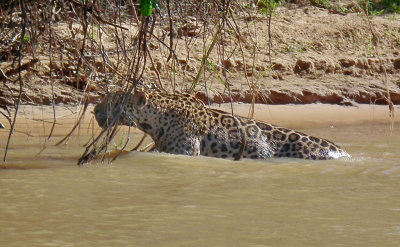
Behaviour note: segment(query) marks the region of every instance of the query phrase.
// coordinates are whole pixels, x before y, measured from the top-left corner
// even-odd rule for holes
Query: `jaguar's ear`
[[[147,98],[145,93],[141,92],[135,92],[133,96],[133,103],[137,106],[142,107],[146,105],[147,103]]]

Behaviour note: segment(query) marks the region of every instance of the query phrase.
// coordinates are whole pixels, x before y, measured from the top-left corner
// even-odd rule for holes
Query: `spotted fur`
[[[342,157],[349,157],[349,154],[337,145],[327,140],[315,137],[289,129],[273,125],[269,123],[235,115],[222,111],[209,108],[196,98],[187,94],[170,94],[156,90],[141,88],[130,94],[117,92],[109,95],[99,104],[94,109],[96,119],[100,126],[104,128],[111,125],[134,125],[151,136],[155,143],[157,151],[175,154],[181,154],[194,156],[201,155],[222,158],[238,159],[242,158],[261,159],[276,157],[288,157],[318,160],[332,159]]]

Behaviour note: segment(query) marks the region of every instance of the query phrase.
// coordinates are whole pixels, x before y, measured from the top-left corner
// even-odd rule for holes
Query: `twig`
[[[22,24],[21,37],[18,55],[18,67],[19,89],[19,93],[16,105],[14,116],[9,133],[6,146],[4,155],[3,162],[7,162],[7,155],[9,146],[11,139],[11,137],[14,131],[20,103],[21,102],[23,87],[24,89],[24,84],[22,80],[21,65],[22,56],[22,52],[24,40],[26,24],[26,13],[25,4],[24,0],[20,0],[20,4],[22,15]]]
[[[146,47],[147,53],[150,59],[152,65],[156,74],[159,84],[159,87],[164,90],[162,80],[161,82],[161,77],[159,72],[155,64],[151,55],[150,51],[146,45]]]
[[[273,10],[273,8],[272,4],[274,4],[270,2],[268,5],[268,9],[267,21],[268,39],[268,49],[269,54],[268,54],[270,65],[272,65],[271,53],[272,47],[272,43],[271,26]]]
[[[66,0],[68,1],[75,4],[80,6],[86,8],[86,11],[93,15],[98,21],[112,26],[115,27],[125,30],[129,30],[129,29],[116,24],[112,23],[101,18],[98,14],[94,13],[92,6],[89,7],[87,4],[88,0],[87,2],[86,0],[86,4],[82,4],[74,0]]]
[[[164,42],[152,33],[150,33],[151,37],[153,37],[154,38],[164,46],[172,53],[175,60],[178,61],[178,58],[174,50],[175,49],[173,49],[166,44],[164,43],[166,42]]]
[[[170,39],[170,54],[168,55],[167,62],[171,59],[172,55],[173,45],[173,34],[174,36],[173,23],[170,8],[170,0],[167,0],[167,10],[169,23]]]
[[[237,38],[238,42],[242,57],[242,61],[243,65],[245,78],[247,83],[249,87],[250,88],[251,88],[251,84],[247,74],[247,68],[245,55],[242,42],[242,36],[240,33],[240,29],[234,18],[233,17],[233,22],[236,28],[235,30],[235,34]],[[234,12],[233,14],[231,9],[230,11],[230,15],[233,16],[234,16]]]
[[[130,150],[130,152],[135,151],[140,147],[147,136],[147,134],[143,134],[142,138],[140,140],[135,147]]]
[[[86,112],[87,108],[89,104],[89,101],[85,101],[85,103],[81,113],[81,115],[80,115],[78,120],[70,131],[65,137],[55,144],[57,146],[59,145],[69,138],[75,130],[79,125],[82,119]]]
[[[7,115],[1,111],[0,110],[0,114],[1,114],[6,118],[10,125],[11,125],[12,121],[11,123],[12,119],[11,121],[11,113],[8,108],[7,106],[0,105],[0,107],[6,111],[7,111],[8,115]]]
[[[80,51],[80,56],[79,56],[77,65],[76,70],[76,88],[80,88],[79,86],[80,82],[79,81],[80,76],[79,70],[80,72],[80,66],[81,66],[84,55],[84,52],[86,44],[87,37],[88,23],[88,14],[87,16],[88,10],[88,1],[83,1],[85,2],[83,10],[83,20],[82,24],[83,28],[83,33],[84,31],[82,45]],[[74,0],[70,0],[72,1]]]
[[[105,129],[101,131],[101,132],[86,148],[84,152],[78,161],[77,165],[83,165],[93,159],[97,157],[99,152],[101,152],[106,146],[107,145],[103,145],[99,151],[94,148],[92,150],[92,146],[99,141],[99,140],[108,130]]]
[[[111,163],[117,159],[121,154],[126,147],[130,140],[130,125],[129,127],[127,139],[124,145],[118,153],[111,159],[110,163]]]
[[[0,67],[0,81],[4,81],[2,80],[7,81],[11,80],[7,77],[7,76]]]
[[[52,29],[51,25],[53,14],[52,16],[53,10],[54,0],[51,0],[50,7],[49,29],[49,64],[50,62],[49,71],[49,78],[51,86],[52,98],[53,119],[53,123],[48,137],[48,141],[50,139],[54,130],[56,123],[56,115],[55,102],[54,83],[52,77],[52,70],[53,66],[52,55],[52,45],[53,41],[52,36]]]
[[[192,84],[190,90],[189,88],[189,93],[192,93],[199,81],[202,73],[203,73],[206,62],[214,47],[217,40],[217,36],[220,32],[222,29],[223,24],[224,20],[222,19],[219,24],[217,29],[212,38],[212,39],[211,43],[209,47],[206,51],[202,58],[202,63],[198,73],[197,74]]]
[[[0,113],[1,114],[6,118],[10,125],[11,125],[11,121],[12,121],[9,115],[8,117],[5,113],[1,112]]]
[[[233,117],[234,112],[233,111],[233,102],[230,84],[228,80],[228,79],[225,66],[225,61],[224,63],[225,57],[225,52],[224,45],[219,44],[218,47],[220,51],[219,53],[220,55],[220,59],[222,67],[222,73],[225,79],[225,85],[228,90],[229,97],[230,99],[231,114]],[[229,7],[231,0],[229,0],[225,5],[224,3],[222,7],[223,11],[223,21],[224,19],[223,26],[224,26],[227,19],[227,17],[226,16],[229,9]],[[220,33],[219,36],[222,41],[225,37],[225,33]],[[224,35],[224,37],[221,36]]]
[[[156,144],[152,142],[146,145],[146,146],[139,150],[141,151],[138,152],[148,152],[152,151],[156,148]]]

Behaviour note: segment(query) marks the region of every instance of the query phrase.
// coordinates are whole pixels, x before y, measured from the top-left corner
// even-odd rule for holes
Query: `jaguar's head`
[[[94,109],[94,114],[99,126],[103,128],[107,128],[112,126],[119,125],[135,126],[139,118],[139,111],[145,106],[147,102],[147,98],[145,94],[141,92],[130,93],[120,92],[111,93],[103,99],[101,103],[97,104]]]

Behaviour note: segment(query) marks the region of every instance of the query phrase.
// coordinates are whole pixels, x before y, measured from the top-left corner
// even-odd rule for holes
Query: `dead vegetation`
[[[255,59],[256,45],[254,37],[244,38],[236,19],[238,15],[252,17],[244,2],[228,1],[159,1],[159,5],[165,8],[154,8],[155,12],[149,16],[140,15],[140,5],[133,1],[83,1],[71,0],[29,1],[22,0],[2,3],[2,46],[0,50],[0,57],[2,61],[1,79],[5,88],[1,94],[4,107],[9,115],[3,114],[8,119],[11,126],[4,161],[14,128],[19,105],[23,103],[50,103],[54,105],[61,102],[77,101],[84,106],[80,114],[84,115],[87,104],[99,95],[103,95],[116,86],[130,92],[137,81],[141,80],[147,69],[153,71],[157,76],[156,84],[161,88],[167,87],[174,91],[179,90],[194,91],[196,87],[204,86],[205,92],[209,89],[205,79],[210,73],[219,78],[220,82],[230,94],[230,86],[225,65],[234,52],[241,52],[247,84],[251,91],[256,92],[254,80],[249,79],[247,73],[253,73],[253,68],[246,68],[244,45],[253,47],[253,65]],[[51,97],[40,99],[33,99],[26,93],[28,89],[35,91],[42,90],[26,81],[38,77],[43,84],[49,84]],[[202,42],[201,63],[197,71],[190,63],[193,49],[198,49],[198,40]],[[65,87],[75,88],[79,93],[73,95],[63,92]],[[197,74],[187,83],[178,85],[177,81],[189,81],[187,71]],[[238,46],[233,50],[226,51],[225,44],[234,42]],[[217,61],[211,61],[209,54],[217,50]],[[107,131],[106,144],[113,136],[115,130]],[[50,140],[57,117],[54,109],[54,123],[48,137]],[[185,56],[177,56],[178,44],[180,49],[184,49]],[[39,69],[33,65],[39,61],[44,68]],[[87,146],[88,151],[103,133],[92,143]],[[157,48],[157,61],[152,57]],[[10,105],[15,109],[12,113],[7,109]],[[161,78],[161,67],[164,71]],[[93,148],[91,153],[98,152]],[[107,145],[102,145],[102,151]]]
[[[357,24],[349,24],[350,17],[344,20],[347,24],[340,30],[332,30],[328,24],[323,31],[307,23],[301,23],[300,15],[322,15],[318,21],[328,19],[324,14],[333,14],[318,7],[288,4],[285,8],[278,9],[252,1],[215,0],[211,1],[157,1],[160,7],[155,7],[151,16],[142,16],[139,1],[127,0],[94,1],[78,0],[52,0],[44,1],[12,0],[0,2],[0,75],[1,87],[0,96],[1,114],[8,120],[10,128],[9,142],[12,136],[19,104],[47,104],[70,103],[82,105],[81,116],[86,113],[86,107],[117,87],[130,92],[140,79],[169,91],[185,91],[194,93],[206,103],[239,101],[251,103],[307,103],[322,102],[344,104],[353,104],[350,102],[377,103],[400,102],[398,49],[400,45],[400,30],[395,30],[397,24],[386,26],[386,32],[379,29],[366,34],[368,24],[360,16]],[[118,129],[104,131],[88,145],[79,163],[88,161],[105,149]],[[373,51],[378,44],[387,44],[385,56],[376,56],[383,51]],[[359,78],[366,86],[361,90],[353,88]],[[54,123],[47,138],[51,138],[58,115],[54,109]],[[75,130],[78,123],[60,143],[66,140]],[[386,84],[379,78],[383,72],[386,76]],[[343,51],[343,56],[336,57],[337,51]],[[336,80],[347,81],[339,85]],[[377,44],[374,37],[380,37]],[[351,25],[358,25],[357,30]],[[315,84],[308,84],[314,80]]]

